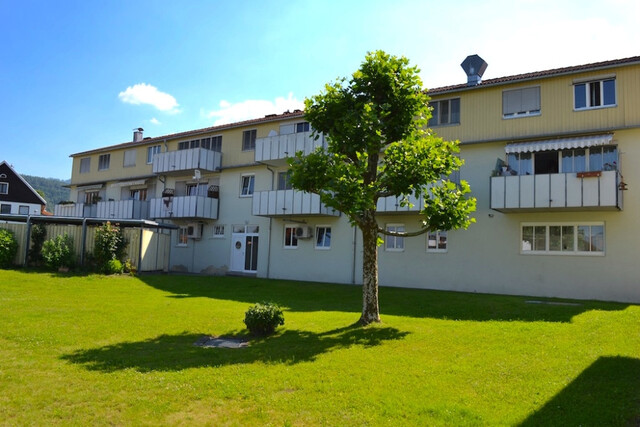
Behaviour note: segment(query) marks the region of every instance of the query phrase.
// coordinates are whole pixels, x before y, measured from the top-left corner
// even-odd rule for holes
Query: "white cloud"
[[[157,118],[153,117],[150,121],[152,124],[156,125],[160,125],[161,123]]]
[[[119,93],[118,97],[123,102],[135,105],[146,104],[154,106],[158,110],[174,114],[180,111],[178,108],[179,105],[176,100],[172,95],[160,91],[154,86],[144,83],[140,83],[129,87],[124,91]]]
[[[287,110],[291,111],[304,108],[304,103],[293,96],[290,92],[287,98],[279,97],[274,101],[264,100],[247,100],[232,104],[225,100],[220,101],[219,109],[206,112],[202,112],[204,116],[210,119],[215,118],[214,125],[219,125],[263,117],[268,114],[281,114]]]

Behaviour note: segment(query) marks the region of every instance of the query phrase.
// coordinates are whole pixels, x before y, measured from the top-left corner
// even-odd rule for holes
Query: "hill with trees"
[[[35,190],[40,191],[47,202],[47,210],[53,213],[53,209],[56,204],[62,201],[68,200],[70,196],[70,189],[62,186],[70,184],[70,180],[62,180],[54,178],[48,178],[26,175],[21,175]]]

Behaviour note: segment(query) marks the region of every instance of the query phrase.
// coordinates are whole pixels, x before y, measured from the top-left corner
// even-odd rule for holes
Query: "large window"
[[[447,231],[435,230],[437,231],[429,231],[427,235],[427,252],[447,252]]]
[[[331,226],[316,226],[316,249],[330,249],[331,245]]]
[[[187,183],[186,186],[186,195],[189,196],[207,196],[208,192],[208,183],[206,182],[204,183]]]
[[[541,110],[540,103],[540,87],[532,87],[526,88],[503,91],[503,118],[509,118],[535,115],[539,115]]]
[[[134,167],[136,164],[136,149],[125,150],[124,154],[123,167]]]
[[[253,195],[254,190],[254,186],[255,176],[253,175],[244,175],[242,176],[241,177],[241,190],[240,195],[243,196],[249,196]]]
[[[99,194],[99,191],[86,191],[85,194],[85,198],[84,203],[89,205],[96,204],[99,200],[100,202],[101,198]]]
[[[110,154],[105,154],[99,156],[98,170],[105,170],[109,169],[110,165]]]
[[[153,158],[155,154],[161,153],[161,145],[157,145],[153,146],[147,147],[147,164],[151,164],[153,162]]]
[[[255,150],[255,144],[257,133],[257,131],[258,130],[255,129],[251,130],[243,131],[243,135],[242,150],[245,151],[251,150]]]
[[[280,190],[286,190],[291,189],[293,188],[290,179],[290,174],[287,170],[287,172],[279,172],[278,175],[278,184],[277,189]]]
[[[284,231],[285,231],[284,238],[284,249],[294,249],[298,247],[298,240],[296,234],[297,225],[286,225]]]
[[[147,190],[146,188],[144,189],[136,189],[130,190],[130,199],[135,200],[145,201],[147,198]]]
[[[616,106],[616,91],[615,78],[608,79],[600,80],[574,84],[574,107],[576,110],[611,106]]]
[[[0,194],[8,194],[9,190],[9,183],[5,182],[0,182]]]
[[[395,236],[385,235],[385,250],[390,251],[404,251],[404,237],[400,236]],[[388,224],[385,229],[390,232],[404,233],[405,229],[404,224]]]
[[[458,98],[446,100],[437,101],[430,103],[432,108],[432,116],[428,124],[430,126],[435,126],[453,124],[460,124],[460,99]]]
[[[541,151],[533,153],[511,153],[507,155],[508,169],[508,173],[514,175],[548,174],[563,173],[572,173],[590,171],[600,171],[617,170],[617,163],[618,158],[617,147],[612,145],[606,146],[597,146],[586,148],[581,148],[553,151]]]
[[[11,214],[11,205],[9,204],[1,204],[0,207],[0,213],[3,214]]]
[[[559,224],[523,224],[521,228],[521,253],[526,254],[580,255],[604,255],[604,223],[587,223],[581,224],[561,223]]]
[[[90,171],[90,162],[91,158],[87,157],[88,158],[82,158],[80,161],[80,173],[89,173]]]

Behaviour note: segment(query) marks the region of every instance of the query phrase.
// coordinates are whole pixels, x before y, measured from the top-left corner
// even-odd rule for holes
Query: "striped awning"
[[[88,190],[98,190],[103,188],[103,184],[92,184],[94,185],[77,186],[76,189],[79,190],[85,191]]]
[[[572,138],[553,139],[527,142],[508,144],[504,147],[507,154],[514,153],[521,153],[555,150],[573,149],[578,148],[585,148],[593,146],[599,146],[611,144],[613,138],[613,134],[604,134],[602,135],[597,135]]]
[[[141,180],[123,181],[110,184],[110,187],[120,187],[131,186],[142,185],[146,183],[146,179],[139,179]]]

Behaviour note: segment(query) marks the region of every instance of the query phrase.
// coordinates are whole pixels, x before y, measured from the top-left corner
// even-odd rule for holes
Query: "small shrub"
[[[43,242],[42,255],[46,265],[50,268],[57,269],[61,267],[73,267],[75,263],[75,256],[72,238],[65,234]]]
[[[127,259],[123,264],[123,271],[131,275],[135,275],[136,271],[136,267],[135,267],[130,259]]]
[[[123,265],[120,261],[116,259],[114,259],[107,261],[105,265],[103,270],[105,274],[120,274],[124,271]]]
[[[18,244],[16,239],[13,233],[9,230],[4,229],[0,229],[0,267],[6,267],[10,266],[13,262],[17,253],[18,248]]]
[[[262,336],[273,334],[279,325],[284,325],[284,318],[282,310],[277,304],[266,302],[262,302],[250,307],[245,314],[244,322],[246,326],[253,335]]]
[[[45,226],[42,224],[34,224],[31,229],[31,247],[29,250],[29,259],[32,264],[38,265],[42,262],[43,258],[41,253],[42,251],[43,245],[46,239],[46,235],[47,231]]]
[[[107,263],[112,260],[117,260],[121,262],[124,258],[126,254],[126,248],[128,243],[124,236],[123,230],[116,225],[112,225],[109,221],[104,224],[96,228],[94,251],[93,255],[99,268],[106,271],[108,268]]]

